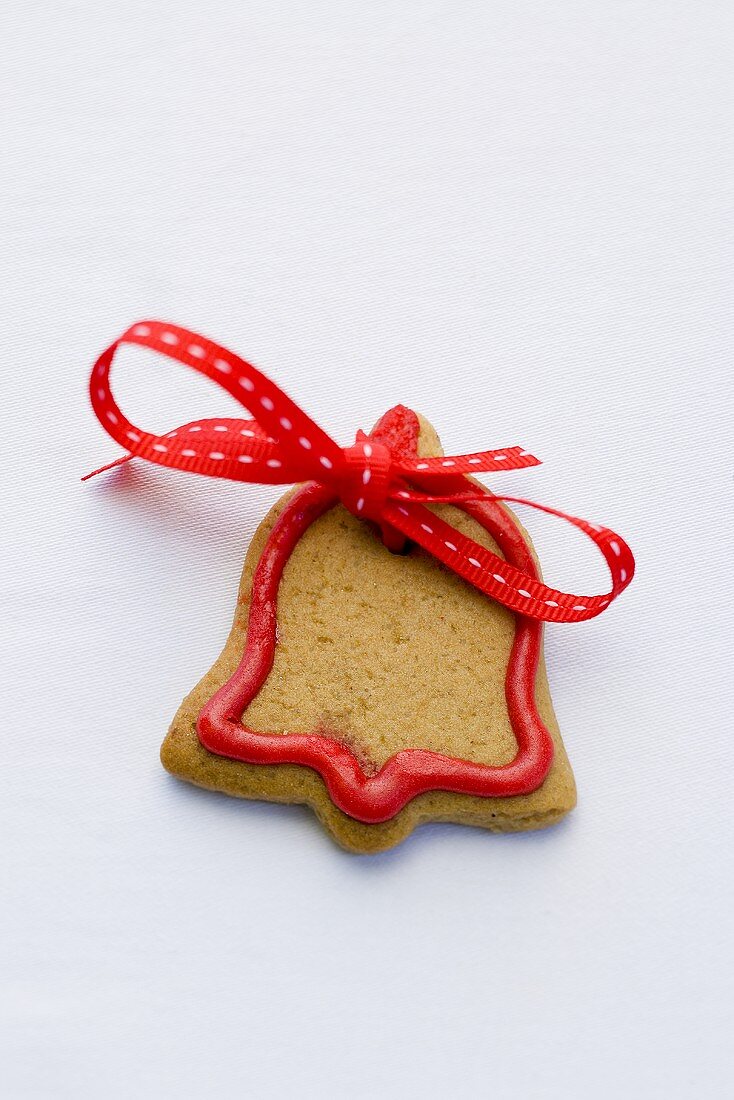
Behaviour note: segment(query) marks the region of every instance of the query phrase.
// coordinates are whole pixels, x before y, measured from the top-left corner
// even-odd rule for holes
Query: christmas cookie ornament
[[[542,656],[543,622],[577,622],[597,616],[631,582],[635,567],[630,548],[614,531],[517,497],[495,496],[470,475],[535,466],[539,461],[519,447],[445,458],[432,425],[402,405],[390,410],[368,435],[360,431],[354,444],[342,449],[264,374],[224,348],[177,326],[147,320],[133,326],[98,358],[89,387],[94,411],[110,435],[129,452],[110,466],[136,457],[191,472],[249,482],[296,484],[263,520],[247,553],[232,630],[222,654],[180,706],[161,749],[163,764],[174,775],[204,787],[250,799],[309,804],[339,844],[360,853],[394,846],[424,820],[457,821],[506,832],[544,827],[562,818],[576,803],[573,777],[554,716]],[[158,437],[131,425],[111,395],[108,378],[115,351],[122,342],[153,348],[214,380],[242,403],[254,419],[200,420]],[[544,585],[529,538],[505,502],[523,503],[568,520],[595,542],[609,566],[613,586],[605,596],[574,596]]]

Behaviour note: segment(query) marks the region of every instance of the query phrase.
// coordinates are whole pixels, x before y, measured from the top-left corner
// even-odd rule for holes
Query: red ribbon
[[[394,456],[385,445],[359,431],[355,445],[342,449],[273,382],[249,363],[211,341],[179,327],[155,321],[135,323],[97,359],[90,378],[90,393],[94,411],[107,432],[130,453],[86,477],[139,457],[161,465],[196,473],[240,481],[281,484],[315,480],[336,490],[343,504],[357,517],[379,523],[385,543],[398,550],[406,538],[418,544],[468,582],[515,612],[537,619],[558,622],[576,622],[596,617],[628,586],[634,574],[634,557],[623,539],[609,529],[519,497],[497,496],[462,475],[518,469],[538,465],[540,461],[519,447],[451,457],[409,458]],[[425,507],[425,503],[461,502],[483,498],[525,504],[568,521],[586,534],[600,550],[612,575],[612,589],[604,595],[578,596],[552,589],[465,536]],[[160,437],[137,428],[124,416],[109,388],[109,370],[117,348],[124,342],[154,349],[212,379],[255,415],[255,419],[210,419],[191,422]]]

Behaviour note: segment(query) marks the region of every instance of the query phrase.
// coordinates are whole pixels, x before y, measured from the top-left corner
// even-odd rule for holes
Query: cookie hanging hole
[[[380,529],[382,541],[385,546],[392,553],[403,555],[408,554],[411,544],[404,534],[389,524],[381,524]]]

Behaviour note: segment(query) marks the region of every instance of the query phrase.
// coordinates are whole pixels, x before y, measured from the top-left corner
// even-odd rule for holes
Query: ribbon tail
[[[520,446],[506,448],[450,457],[432,456],[400,459],[394,463],[394,469],[402,475],[412,478],[417,475],[424,476],[448,476],[462,474],[488,473],[524,469],[540,465],[541,461]]]
[[[397,490],[388,494],[391,500],[399,502],[409,502],[425,504],[442,503],[457,503],[491,499],[493,498],[485,486],[467,481],[467,488],[460,490],[448,489],[444,492],[409,490]]]
[[[131,460],[134,456],[131,454],[127,454],[101,467],[96,469],[81,477],[80,481],[85,482],[98,475],[120,466]]]

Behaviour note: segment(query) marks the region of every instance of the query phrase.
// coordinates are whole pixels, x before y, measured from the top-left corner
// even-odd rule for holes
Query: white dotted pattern
[[[420,542],[448,564],[455,553],[463,553],[469,566],[483,574],[482,578],[470,577],[473,583],[511,608],[532,617],[560,621],[572,621],[592,617],[609,604],[610,597],[591,597],[584,604],[575,597],[550,589],[535,578],[522,572],[485,548],[466,538],[431,513],[431,525],[420,518],[427,511],[418,504],[409,509],[401,505],[391,509],[390,517],[398,528],[409,537]],[[593,531],[592,536],[607,560],[614,579],[612,598],[630,581],[630,569],[621,568],[615,571],[616,559],[627,554],[632,562],[631,554],[625,543],[605,528],[596,529],[584,521],[518,498],[490,497],[490,500],[513,500],[561,516],[587,532]],[[431,544],[434,537],[442,537],[441,550]],[[423,541],[422,535],[431,537]]]
[[[512,609],[534,617],[566,622],[598,615],[634,576],[634,560],[627,544],[610,530],[520,498],[493,496],[464,477],[464,473],[520,469],[539,464],[531,454],[518,447],[461,456],[416,459],[393,455],[380,459],[380,478],[373,478],[373,443],[361,444],[363,462],[355,466],[366,493],[354,501],[355,512],[381,516],[478,587]],[[90,391],[94,410],[111,435],[134,454],[173,467],[185,460],[185,469],[239,479],[287,482],[323,478],[328,471],[337,486],[345,463],[344,452],[281,391],[254,367],[209,341],[177,327],[146,320],[132,327],[120,340],[150,346],[211,377],[236,397],[241,390],[257,400],[259,421],[242,428],[242,421],[219,422],[201,421],[185,427],[200,440],[196,449],[178,442],[176,431],[166,434],[166,442],[130,425],[114,401],[108,386],[109,370],[117,344],[106,350],[94,366]],[[612,573],[613,587],[608,596],[578,597],[555,591],[468,538],[426,509],[421,502],[468,502],[482,498],[526,504],[569,521],[587,534],[601,551]],[[400,479],[418,479],[419,489],[400,488]],[[429,488],[421,491],[420,477],[428,478]],[[437,477],[447,488],[435,492]],[[387,485],[388,499],[379,496]],[[406,504],[392,503],[397,496]],[[375,493],[380,502],[375,513]]]

